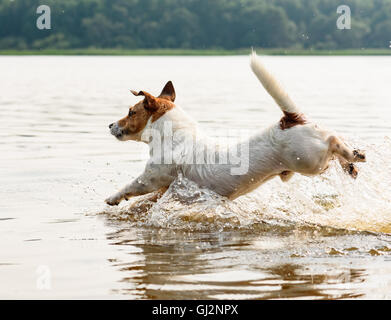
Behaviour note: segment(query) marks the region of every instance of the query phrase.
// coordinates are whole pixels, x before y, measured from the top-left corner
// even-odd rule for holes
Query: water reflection
[[[391,142],[391,122],[388,113],[390,57],[265,57],[265,61],[284,83],[304,112],[319,123],[337,131],[351,142],[367,151],[368,160],[355,183],[346,179],[343,173],[332,167],[327,175],[313,179],[297,176],[288,184],[272,181],[263,187],[256,197],[245,197],[232,204],[210,197],[210,201],[188,209],[173,196],[153,209],[150,202],[138,203],[133,208],[96,216],[103,206],[103,199],[138,175],[144,168],[148,152],[141,144],[116,142],[107,131],[107,124],[120,117],[136,99],[129,95],[129,89],[147,89],[156,93],[169,78],[174,80],[178,95],[178,102],[212,137],[219,130],[248,128],[252,130],[269,126],[280,118],[280,112],[249,70],[247,57],[43,57],[1,57],[0,97],[1,137],[0,231],[2,244],[0,252],[0,298],[177,298],[244,298],[249,299],[310,297],[319,298],[367,297],[372,298],[391,298],[391,236],[390,200],[391,162]],[[56,280],[50,293],[36,289],[36,267],[42,264],[50,266]],[[375,232],[346,232],[348,228]],[[362,78],[362,74],[377,76]],[[298,82],[297,76],[306,73]],[[190,188],[186,184],[181,193]]]
[[[126,226],[125,222],[114,223],[111,219],[108,223],[116,225],[117,230],[107,236],[111,244],[128,254],[129,260],[112,261],[112,266],[122,272],[122,282],[125,286],[119,293],[142,299],[283,299],[301,298],[322,299],[346,299],[364,297],[367,289],[368,271],[355,262],[355,255],[347,256],[350,248],[346,248],[343,259],[330,255],[327,250],[337,233],[343,244],[347,245],[362,237],[361,233],[354,233],[339,231],[323,236],[327,232],[321,228],[313,228],[311,237],[310,227],[285,229],[283,241],[280,232],[274,233],[271,226],[266,233],[261,233],[257,230],[236,230],[217,232],[193,232],[152,228],[137,228]],[[306,255],[295,255],[296,249],[307,247]],[[259,242],[269,244],[260,248]],[[313,240],[315,233],[318,240]]]

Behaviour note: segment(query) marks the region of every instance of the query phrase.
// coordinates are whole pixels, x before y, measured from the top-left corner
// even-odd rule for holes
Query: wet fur
[[[363,152],[353,149],[335,134],[314,124],[304,116],[270,73],[262,65],[257,56],[253,54],[251,61],[251,66],[254,72],[264,87],[280,107],[284,115],[282,119],[271,127],[252,136],[248,141],[239,143],[236,150],[240,150],[241,143],[245,143],[250,148],[245,160],[249,163],[247,173],[236,175],[232,174],[232,169],[237,165],[231,164],[191,164],[185,161],[188,157],[193,156],[194,147],[200,147],[195,150],[214,150],[215,142],[202,135],[195,122],[178,106],[174,104],[176,96],[172,83],[168,82],[159,96],[155,97],[144,91],[131,91],[135,95],[145,98],[129,109],[129,114],[122,119],[110,125],[111,133],[121,141],[130,140],[141,141],[148,144],[152,155],[154,146],[144,133],[151,129],[163,132],[165,122],[171,122],[174,135],[172,155],[174,155],[172,164],[163,164],[152,157],[147,163],[145,170],[138,178],[106,200],[109,205],[118,205],[122,200],[167,188],[180,174],[201,186],[206,187],[223,196],[234,199],[255,189],[267,181],[278,176],[285,182],[289,181],[296,172],[305,175],[315,175],[320,174],[326,170],[331,159],[338,158],[343,169],[354,178],[358,175],[358,171],[353,162],[365,162],[365,156]],[[187,139],[193,139],[196,145],[189,147]]]

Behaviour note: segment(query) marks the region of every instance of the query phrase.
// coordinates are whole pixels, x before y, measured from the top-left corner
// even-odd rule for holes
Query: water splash
[[[177,179],[157,202],[150,201],[151,195],[135,198],[130,204],[120,208],[111,208],[103,211],[109,218],[119,220],[126,220],[139,226],[193,230],[240,228],[251,228],[262,225],[268,225],[284,227],[288,225],[307,225],[337,228],[339,229],[391,233],[391,140],[387,137],[381,145],[367,145],[362,147],[367,153],[367,163],[358,163],[359,175],[355,181],[345,174],[335,160],[332,162],[329,169],[323,175],[314,177],[305,177],[297,174],[287,183],[283,183],[278,179],[274,179],[263,185],[255,191],[232,202],[208,189],[200,188],[193,182],[181,177]]]

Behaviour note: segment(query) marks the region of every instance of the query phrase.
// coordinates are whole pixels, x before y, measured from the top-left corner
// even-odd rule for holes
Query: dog
[[[178,106],[174,104],[176,96],[175,90],[171,80],[166,84],[159,96],[156,97],[145,91],[130,91],[136,96],[142,96],[143,100],[131,107],[127,115],[120,120],[109,125],[111,134],[121,141],[131,140],[143,142],[149,145],[151,157],[148,161],[144,172],[132,182],[106,200],[107,204],[113,206],[132,197],[148,194],[160,190],[162,194],[179,175],[232,200],[253,190],[272,178],[279,176],[283,182],[289,181],[295,173],[308,176],[319,175],[327,169],[330,161],[337,158],[343,169],[355,179],[359,171],[353,162],[365,162],[366,158],[364,152],[352,148],[333,132],[321,128],[310,120],[301,112],[276,80],[266,69],[254,51],[250,58],[250,66],[255,75],[283,112],[283,118],[269,128],[256,134],[240,144],[247,146],[247,152],[242,155],[247,163],[247,170],[239,174],[232,174],[232,170],[235,165],[229,162],[224,164],[206,161],[200,164],[188,160],[198,156],[204,157],[198,150],[209,150],[214,156],[219,152],[210,150],[213,143],[204,137],[199,137],[199,130],[196,123]],[[156,132],[164,138],[160,143],[165,144],[163,130],[169,124],[172,132],[171,143],[165,151],[171,155],[171,162],[162,161],[161,153],[157,145],[147,132]]]

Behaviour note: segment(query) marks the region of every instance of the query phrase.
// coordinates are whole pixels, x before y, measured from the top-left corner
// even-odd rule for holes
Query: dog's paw
[[[116,206],[121,202],[122,198],[118,195],[116,195],[118,194],[114,195],[106,199],[105,201],[108,205],[112,206]]]
[[[355,179],[357,178],[358,174],[358,170],[354,164],[353,163],[349,163],[349,165],[347,169],[347,171],[352,178]]]
[[[355,161],[360,162],[364,162],[366,161],[366,157],[364,152],[361,151],[356,149],[356,150],[353,151],[353,153]]]

